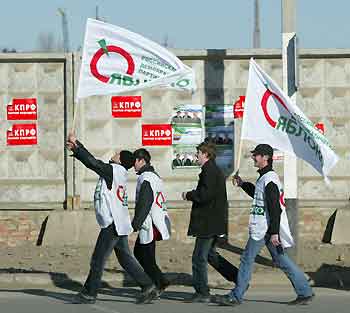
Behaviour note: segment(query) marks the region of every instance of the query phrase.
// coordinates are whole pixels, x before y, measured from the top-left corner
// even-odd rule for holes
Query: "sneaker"
[[[196,293],[193,294],[191,298],[185,300],[186,303],[207,303],[211,302],[211,300],[210,295],[204,295],[196,292]]]
[[[157,288],[153,285],[149,287],[148,287],[143,291],[142,291],[140,295],[136,300],[136,304],[147,304],[152,302],[152,300],[156,299],[158,295]]]
[[[79,292],[79,293],[75,295],[72,301],[73,304],[94,304],[96,301],[96,297],[92,296],[82,292]]]
[[[301,296],[298,296],[295,300],[288,302],[288,305],[306,305],[310,304],[315,296],[315,294],[311,294],[313,295],[305,297]]]
[[[235,306],[241,304],[237,299],[233,298],[229,295],[215,295],[214,302],[222,306]]]

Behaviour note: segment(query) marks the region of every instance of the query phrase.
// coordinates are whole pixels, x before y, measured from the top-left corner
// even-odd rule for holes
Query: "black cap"
[[[267,155],[272,157],[273,155],[273,149],[270,145],[266,144],[260,144],[256,146],[254,150],[250,151],[252,154],[263,155]]]
[[[121,152],[120,150],[120,161],[121,165],[127,169],[127,170],[134,166],[135,162],[135,158],[132,152],[126,150],[122,150]]]

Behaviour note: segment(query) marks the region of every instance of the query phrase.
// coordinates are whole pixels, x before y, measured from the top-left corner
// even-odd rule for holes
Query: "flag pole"
[[[239,146],[237,155],[237,159],[235,169],[235,175],[238,175],[239,173],[240,164],[241,160],[242,149],[243,145],[243,140],[241,136],[239,143]]]
[[[74,133],[75,131],[76,124],[77,114],[77,110],[74,110],[73,117],[73,119],[71,128],[70,132],[71,130],[71,133]]]

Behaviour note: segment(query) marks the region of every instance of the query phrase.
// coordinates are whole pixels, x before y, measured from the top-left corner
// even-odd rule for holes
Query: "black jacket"
[[[190,222],[188,231],[188,235],[203,237],[208,237],[218,235],[227,234],[228,228],[228,207],[225,178],[222,172],[216,164],[214,160],[209,160],[202,166],[202,170],[199,176],[198,184],[196,189],[186,193],[186,199],[193,202],[192,206]]]
[[[78,140],[76,141],[77,147],[72,150],[73,154],[73,156],[83,163],[86,167],[94,171],[95,172],[106,181],[107,188],[110,190],[112,189],[113,179],[113,169],[112,165],[96,159]]]
[[[265,197],[267,209],[270,217],[270,224],[267,232],[272,235],[273,234],[279,234],[280,220],[281,211],[280,202],[280,193],[278,187],[275,183],[271,182],[266,185],[265,190]],[[249,182],[244,182],[241,187],[249,196],[253,198],[255,190],[255,185]],[[262,169],[258,170],[259,178],[268,172],[273,170],[271,166],[267,166]]]
[[[132,222],[132,226],[135,232],[136,231],[140,230],[145,220],[151,209],[154,199],[153,191],[151,185],[148,181],[144,180],[141,185],[140,190],[138,195],[138,199],[135,205],[135,210],[134,217]],[[145,164],[139,171],[136,175],[140,175],[145,172],[150,172],[154,173],[159,176],[154,169],[150,164]]]

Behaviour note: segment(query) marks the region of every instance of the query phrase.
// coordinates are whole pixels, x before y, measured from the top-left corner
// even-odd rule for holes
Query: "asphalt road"
[[[236,307],[223,307],[212,304],[188,304],[183,302],[184,299],[189,298],[192,292],[192,288],[176,286],[166,291],[160,300],[155,301],[153,304],[143,305],[135,305],[134,300],[138,289],[132,288],[121,288],[103,289],[95,305],[91,305],[71,304],[70,301],[75,292],[63,289],[55,289],[51,288],[45,289],[0,289],[0,313],[96,313],[100,312],[109,313],[153,313],[157,312],[172,313],[184,312],[189,313],[202,313],[229,312],[252,313],[278,313],[282,312],[289,313],[303,312],[312,313],[346,313],[350,312],[350,291],[320,288],[315,288],[316,297],[310,305],[306,306],[289,306],[285,304],[296,297],[290,288],[258,287],[248,292],[244,303]],[[212,290],[212,294],[225,294],[228,290]]]

